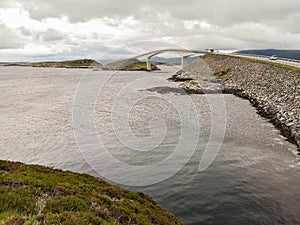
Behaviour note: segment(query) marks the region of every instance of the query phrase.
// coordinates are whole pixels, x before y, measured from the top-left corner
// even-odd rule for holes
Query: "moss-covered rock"
[[[110,184],[98,178],[93,177],[89,175],[53,169],[35,165],[29,165],[4,161],[0,161],[0,224],[10,225],[29,224],[81,224],[79,225],[89,224],[182,224],[179,220],[160,206],[148,196],[144,194],[126,190]]]

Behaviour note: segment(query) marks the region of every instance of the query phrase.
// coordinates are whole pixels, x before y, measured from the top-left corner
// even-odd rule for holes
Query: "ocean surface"
[[[179,69],[175,67],[163,67],[159,72],[117,72],[96,70],[18,67],[0,67],[0,159],[41,165],[95,175],[129,189],[146,193],[179,218],[186,224],[290,224],[300,224],[300,162],[296,146],[286,141],[274,127],[265,119],[259,116],[248,101],[231,95],[216,94],[200,95],[188,95],[178,88],[178,83],[166,81]]]

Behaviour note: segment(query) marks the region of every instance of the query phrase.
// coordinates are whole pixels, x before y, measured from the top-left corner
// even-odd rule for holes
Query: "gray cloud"
[[[104,0],[64,0],[54,0],[50,1],[46,0],[23,0],[24,5],[28,10],[33,18],[40,19],[50,17],[68,16],[71,21],[80,21],[107,16],[134,16],[142,10],[147,9],[153,12],[169,13],[174,18],[191,20],[195,19],[204,20],[217,25],[227,26],[248,21],[256,22],[271,21],[280,21],[290,17],[291,13],[299,15],[300,1],[296,0],[258,0],[246,1],[228,0],[224,1],[220,0],[191,0],[187,1],[177,0],[162,0],[158,1],[138,0],[126,0],[126,2],[121,0],[110,1]]]
[[[16,30],[11,29],[1,24],[0,25],[0,34],[1,40],[0,45],[0,49],[17,49],[24,46],[26,42],[26,40],[21,37],[20,33]]]
[[[27,36],[31,36],[32,35],[32,31],[29,29],[24,27],[20,27],[20,31],[22,35]]]
[[[72,22],[85,21],[95,18],[101,18],[105,17],[114,18],[116,19],[110,22],[109,26],[118,26],[116,18],[120,20],[127,16],[131,16],[146,25],[144,30],[150,30],[154,32],[162,32],[171,35],[175,32],[187,32],[180,27],[182,20],[197,20],[204,21],[221,29],[227,28],[238,24],[253,23],[263,24],[287,32],[299,33],[300,0],[289,0],[285,1],[279,0],[258,0],[246,1],[228,0],[224,1],[220,0],[191,0],[187,1],[177,0],[162,0],[158,1],[134,0],[128,0],[124,1],[118,0],[113,1],[99,0],[74,0],[70,1],[54,0],[50,1],[46,0],[29,0],[23,1],[32,18],[39,19],[50,17],[58,17],[67,16]],[[164,25],[166,18],[169,23],[174,25],[173,29]]]
[[[0,1],[0,8],[4,8],[17,7],[18,5],[18,1],[16,0],[12,0],[8,1]]]
[[[46,31],[42,31],[37,33],[36,35],[38,39],[43,41],[46,42],[50,42],[64,40],[66,37],[66,35],[54,29],[47,29]]]

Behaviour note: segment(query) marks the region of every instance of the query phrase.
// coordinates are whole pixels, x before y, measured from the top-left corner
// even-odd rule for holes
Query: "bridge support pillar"
[[[147,66],[147,70],[150,71],[151,71],[151,66],[150,57],[148,57],[146,62]]]
[[[183,56],[181,59],[181,67],[183,70],[186,65],[187,67],[188,61],[187,60],[188,56]]]

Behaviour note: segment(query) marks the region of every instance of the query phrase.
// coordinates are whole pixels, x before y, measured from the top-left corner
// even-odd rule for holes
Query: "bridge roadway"
[[[159,54],[164,53],[174,53],[180,56],[181,58],[181,67],[183,68],[188,63],[187,58],[191,56],[203,55],[207,53],[207,51],[192,50],[180,49],[162,49],[164,50],[159,50],[153,51],[143,54],[134,57],[135,59],[146,58],[147,66],[147,70],[151,71],[151,58]]]

